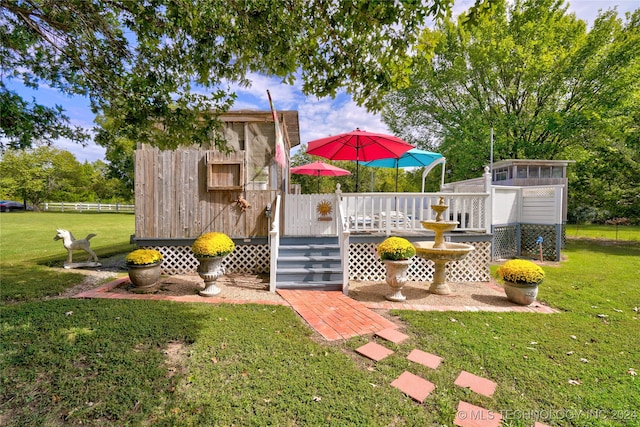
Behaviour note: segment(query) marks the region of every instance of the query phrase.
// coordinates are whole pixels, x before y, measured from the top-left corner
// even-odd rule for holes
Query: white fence
[[[337,235],[340,228],[338,215],[341,211],[349,231],[382,233],[388,235],[398,231],[424,231],[421,221],[434,220],[436,215],[431,206],[438,203],[441,196],[448,208],[444,213],[444,220],[458,222],[457,231],[467,231],[490,233],[492,225],[523,224],[557,225],[563,223],[562,214],[563,186],[557,185],[532,187],[490,186],[490,192],[392,193],[342,193],[338,190],[335,194],[288,194],[285,199],[284,234],[309,236],[320,235]],[[323,206],[331,211],[325,215],[321,213]]]
[[[359,232],[375,232],[389,235],[398,230],[412,231],[425,231],[420,221],[435,220],[436,213],[431,209],[431,205],[438,204],[441,196],[449,207],[444,213],[445,220],[459,221],[457,230],[487,232],[490,228],[491,213],[488,193],[346,193],[342,194],[338,191],[334,194],[286,195],[285,207],[285,235],[336,235],[340,228],[338,215],[345,215],[342,219],[350,231]],[[321,211],[329,205],[330,213],[323,216]]]
[[[48,202],[43,205],[42,210],[52,212],[87,212],[110,213],[135,213],[135,205],[127,204],[113,204],[93,203],[71,202],[66,202],[54,203]]]
[[[554,225],[563,223],[563,212],[562,208],[563,190],[563,185],[552,185],[548,186],[527,187],[505,186],[492,186],[493,217],[492,224],[499,225],[521,223]]]

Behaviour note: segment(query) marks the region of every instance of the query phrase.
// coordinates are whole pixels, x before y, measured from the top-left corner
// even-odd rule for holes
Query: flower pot
[[[224,269],[222,265],[225,256],[219,257],[198,257],[199,265],[197,270],[200,277],[204,280],[205,288],[198,293],[202,296],[214,296],[220,293],[222,290],[215,285],[215,281],[224,274]]]
[[[386,268],[386,274],[385,278],[386,282],[395,292],[394,294],[385,296],[386,300],[401,302],[406,300],[406,297],[402,294],[401,290],[408,280],[407,273],[408,269],[414,261],[411,260],[382,260]]]
[[[524,284],[512,282],[505,281],[504,284],[505,292],[509,301],[522,305],[529,305],[535,301],[538,293],[538,284]]]
[[[132,292],[141,293],[151,292],[155,290],[161,274],[161,267],[162,261],[153,264],[139,265],[128,264],[128,275],[133,285]]]

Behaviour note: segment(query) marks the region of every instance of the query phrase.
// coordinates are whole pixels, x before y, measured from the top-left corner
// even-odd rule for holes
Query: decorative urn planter
[[[203,279],[205,286],[203,290],[199,291],[200,296],[214,296],[219,294],[222,290],[214,284],[218,278],[224,275],[225,271],[222,265],[224,257],[220,256],[221,257],[197,257],[199,264],[197,271],[199,276]]]
[[[136,293],[146,293],[155,291],[161,274],[162,256],[159,251],[151,249],[137,249],[128,254],[125,260],[127,264],[129,277],[133,286],[132,291]]]
[[[510,260],[497,269],[497,274],[502,279],[506,295],[509,301],[522,305],[530,305],[536,300],[538,292],[538,286],[543,282],[545,275],[543,269],[533,262],[526,260]]]
[[[191,249],[199,264],[197,271],[199,275],[203,280],[205,285],[204,289],[199,292],[200,295],[208,297],[217,295],[222,291],[215,283],[217,279],[225,274],[225,270],[222,264],[225,257],[235,249],[235,244],[226,234],[218,232],[209,232],[198,237],[194,242]]]
[[[385,298],[391,301],[401,302],[406,300],[406,297],[401,292],[403,287],[408,281],[407,271],[414,261],[410,260],[382,260],[386,268],[385,280],[395,293],[385,296]]]
[[[384,296],[387,300],[399,302],[405,301],[406,297],[402,293],[402,289],[408,280],[407,272],[413,262],[411,259],[416,253],[415,248],[408,240],[397,237],[389,237],[378,246],[377,251],[386,268],[385,281],[392,288],[393,294]]]

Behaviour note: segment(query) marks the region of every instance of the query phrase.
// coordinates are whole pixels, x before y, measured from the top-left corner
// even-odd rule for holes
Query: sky
[[[335,99],[306,96],[300,90],[300,81],[292,86],[280,83],[279,79],[256,74],[248,76],[253,81],[250,88],[235,87],[238,97],[232,109],[270,110],[266,90],[270,91],[276,110],[297,110],[299,115],[301,144],[305,144],[314,139],[350,131],[359,128],[370,132],[389,133],[389,129],[382,121],[379,115],[369,113],[365,108],[357,106],[346,92],[339,93]],[[41,103],[49,106],[60,105],[64,108],[72,124],[89,129],[93,127],[94,115],[91,113],[87,99],[80,97],[69,97],[47,87],[43,87],[35,91],[12,84],[11,86],[26,99],[34,97]],[[591,25],[597,15],[599,8],[604,10],[617,6],[619,16],[623,16],[625,12],[640,8],[640,0],[574,0],[569,3],[569,12],[573,12],[579,18]],[[80,162],[104,160],[104,149],[91,142],[85,147],[67,140],[59,140],[54,144],[58,148],[72,152]],[[452,13],[456,16],[473,4],[473,0],[457,0]]]

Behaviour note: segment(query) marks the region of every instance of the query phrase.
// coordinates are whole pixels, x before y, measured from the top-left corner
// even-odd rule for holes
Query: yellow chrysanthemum
[[[377,246],[377,252],[382,260],[401,260],[408,259],[414,256],[416,252],[415,248],[407,239],[396,237],[389,237]]]
[[[192,246],[192,251],[196,257],[215,257],[228,255],[230,253],[235,249],[235,244],[226,234],[219,232],[210,232],[202,235],[196,239]]]
[[[545,274],[542,268],[533,262],[526,260],[509,260],[499,267],[497,271],[498,276],[504,280],[510,282],[536,285],[540,284],[544,280]]]
[[[127,264],[134,265],[142,265],[155,264],[163,259],[162,255],[159,251],[152,249],[138,249],[131,252],[127,255],[125,259]]]

